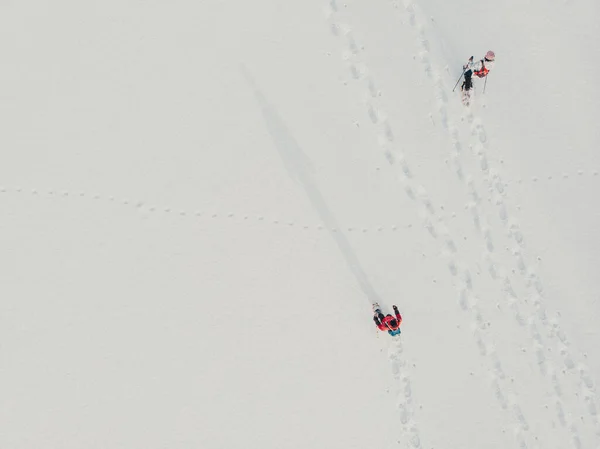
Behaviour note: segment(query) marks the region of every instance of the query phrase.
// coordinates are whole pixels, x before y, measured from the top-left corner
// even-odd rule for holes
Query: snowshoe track
[[[511,208],[507,201],[506,183],[501,175],[501,168],[494,167],[493,158],[488,157],[490,143],[481,118],[475,115],[472,109],[465,109],[466,118],[471,125],[471,133],[465,142],[471,150],[472,157],[476,158],[498,217],[503,224],[507,234],[515,245],[512,250],[514,266],[507,268],[495,259],[495,237],[492,233],[493,228],[487,225],[488,219],[482,207],[484,195],[480,194],[472,176],[464,172],[461,156],[469,153],[462,151],[465,145],[449,117],[443,100],[438,112],[443,128],[448,132],[450,139],[450,155],[458,180],[466,183],[470,194],[468,205],[476,229],[482,237],[484,256],[491,277],[496,280],[507,301],[519,326],[528,326],[531,342],[532,353],[539,367],[539,374],[546,382],[555,405],[557,420],[568,430],[573,447],[582,447],[581,438],[576,424],[568,417],[578,415],[574,410],[566,412],[562,397],[564,389],[557,373],[566,372],[565,381],[578,383],[572,390],[584,401],[589,417],[595,428],[596,435],[600,435],[594,386],[585,364],[573,362],[568,340],[559,323],[559,317],[549,318],[544,299],[544,285],[526,255],[526,242],[517,220],[510,212]],[[425,42],[423,23],[418,17],[414,3],[407,2],[406,8],[413,24],[417,29],[417,42]],[[427,61],[424,65],[424,70],[433,81],[434,97],[439,99],[442,74],[431,67],[430,58],[421,58]],[[520,447],[525,447],[525,432],[529,430],[522,412],[515,407],[514,414],[518,421],[517,438]],[[525,294],[519,293],[508,273],[517,273],[525,287]],[[498,378],[493,380],[494,388],[503,377],[500,370],[494,369]],[[555,363],[553,354],[560,354],[559,363]],[[421,45],[421,55],[429,50]],[[574,380],[576,365],[579,379]],[[505,404],[499,393],[498,397],[504,408]],[[533,436],[529,441],[537,441],[537,437]],[[591,171],[592,176],[597,176],[597,171]],[[456,268],[450,269],[455,276]],[[495,361],[496,366],[500,366],[500,361]],[[580,170],[578,175],[582,176],[584,172]],[[461,305],[467,301],[461,298]]]
[[[364,107],[374,129],[375,137],[384,156],[390,165],[397,166],[407,194],[410,198],[415,199],[419,191],[424,190],[419,186],[414,186],[411,180],[412,176],[410,167],[407,162],[404,153],[395,143],[394,132],[385,112],[377,106],[376,101],[382,94],[376,87],[375,81],[369,74],[368,68],[360,58],[361,48],[355,38],[349,25],[339,22],[338,14],[339,8],[336,0],[330,0],[325,10],[325,14],[334,37],[342,39],[343,44],[342,53],[342,58],[348,67],[350,78],[360,86],[359,90],[364,101]],[[399,384],[397,407],[403,431],[403,438],[408,441],[410,447],[417,449],[422,447],[421,437],[415,415],[416,415],[411,383],[410,368],[408,363],[403,356],[402,340],[397,338],[391,342],[388,351],[388,357],[394,378]],[[425,223],[434,232],[433,224]],[[424,204],[428,204],[426,198]]]

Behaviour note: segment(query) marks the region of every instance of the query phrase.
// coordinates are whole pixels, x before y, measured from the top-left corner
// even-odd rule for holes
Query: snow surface
[[[600,4],[595,0],[466,0],[142,1],[7,1],[0,3],[0,123],[0,448],[567,448],[600,449],[600,336],[600,293],[599,132]],[[465,59],[494,49],[498,60],[485,88],[477,79],[474,105],[466,110],[453,88]],[[377,331],[370,317],[373,299],[389,310],[397,303],[405,319],[399,340]]]

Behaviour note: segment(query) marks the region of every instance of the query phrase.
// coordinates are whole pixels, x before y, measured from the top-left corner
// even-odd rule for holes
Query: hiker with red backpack
[[[400,325],[402,322],[402,317],[400,314],[396,305],[393,305],[395,316],[390,315],[392,314],[385,315],[382,313],[377,303],[373,304],[374,315],[373,319],[377,328],[383,331],[387,331],[390,335],[395,336],[401,333],[400,329]]]
[[[467,92],[471,90],[473,86],[472,81],[472,76],[474,75],[480,78],[485,78],[493,67],[495,60],[495,53],[491,50],[486,53],[484,58],[476,62],[473,62],[473,56],[469,59],[468,63],[463,66],[464,74],[464,81],[461,87],[462,92]]]

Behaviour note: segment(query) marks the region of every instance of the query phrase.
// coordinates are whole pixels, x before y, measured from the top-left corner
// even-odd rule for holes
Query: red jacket
[[[398,329],[399,328],[402,321],[402,317],[400,313],[396,311],[395,317],[397,324],[396,326],[392,326],[390,323],[394,318],[393,316],[389,314],[382,319],[380,324],[376,325],[380,330],[385,331],[391,330],[393,331]]]

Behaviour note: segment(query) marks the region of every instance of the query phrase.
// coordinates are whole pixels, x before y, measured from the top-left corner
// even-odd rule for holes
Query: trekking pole
[[[466,68],[463,68],[463,71],[456,84],[454,87],[452,92],[454,92],[456,88],[461,80],[466,70]]]

